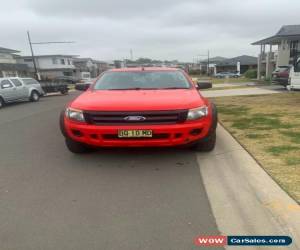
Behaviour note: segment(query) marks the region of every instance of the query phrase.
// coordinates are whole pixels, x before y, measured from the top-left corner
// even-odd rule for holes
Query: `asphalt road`
[[[207,196],[200,173],[196,154],[190,150],[168,149],[118,149],[102,150],[88,155],[73,155],[65,147],[63,138],[59,130],[58,121],[59,113],[66,103],[74,97],[75,92],[68,96],[54,96],[42,98],[39,103],[26,103],[10,105],[0,111],[0,249],[44,249],[78,249],[133,250],[137,249],[150,250],[181,250],[200,249],[193,244],[194,238],[199,235],[218,235],[219,233]]]

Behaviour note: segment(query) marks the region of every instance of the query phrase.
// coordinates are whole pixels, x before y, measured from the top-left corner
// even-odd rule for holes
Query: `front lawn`
[[[276,182],[300,204],[300,92],[287,93],[255,96],[219,97],[212,99],[218,107],[219,119],[223,126],[229,130],[232,134],[257,160],[268,173],[273,177]]]

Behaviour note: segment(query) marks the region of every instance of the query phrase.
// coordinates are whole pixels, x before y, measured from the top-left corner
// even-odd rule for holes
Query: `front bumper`
[[[64,117],[63,120],[63,131],[64,135],[76,141],[96,147],[152,147],[177,146],[191,143],[195,141],[200,140],[207,135],[211,126],[211,117],[204,118],[197,121],[181,123],[182,124],[156,125],[122,125],[104,126],[85,124],[74,122]],[[131,138],[126,139],[118,138],[118,130],[122,129],[129,129],[153,130],[153,138]]]

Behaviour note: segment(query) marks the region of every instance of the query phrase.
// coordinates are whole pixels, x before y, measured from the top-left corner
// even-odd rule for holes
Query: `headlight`
[[[208,114],[208,108],[207,106],[203,106],[198,108],[192,109],[190,109],[187,116],[187,120],[195,120],[199,119],[203,117],[206,117]]]
[[[82,111],[77,109],[69,108],[67,108],[65,112],[66,117],[72,120],[81,122],[85,122],[84,116]]]

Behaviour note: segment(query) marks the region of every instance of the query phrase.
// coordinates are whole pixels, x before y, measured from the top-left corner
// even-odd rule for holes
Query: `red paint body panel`
[[[84,110],[118,111],[132,111],[155,110],[172,110],[196,108],[205,104],[195,89],[178,89],[176,90],[88,90],[71,103],[71,107],[74,108]]]
[[[211,106],[208,100],[201,96],[189,76],[184,73],[191,85],[191,89],[149,90],[95,90],[89,89],[69,104],[69,107],[82,110],[91,111],[157,111],[180,110],[186,110],[196,108],[205,105],[209,106],[209,114],[207,117],[193,121],[187,121],[177,124],[147,124],[139,125],[135,124],[117,125],[98,125],[76,122],[64,117],[64,123],[67,135],[74,140],[87,144],[99,147],[123,147],[164,146],[173,146],[185,144],[198,140],[206,136],[210,128],[212,123]],[[139,129],[152,130],[154,135],[167,134],[169,138],[151,139],[142,138],[126,140],[119,138],[105,138],[106,135],[117,135],[119,129]],[[145,68],[146,71],[174,71],[179,70],[172,68]],[[114,69],[110,71],[138,71],[143,70],[140,68],[127,68],[123,69]],[[190,132],[193,128],[202,130],[198,135],[191,135]],[[73,130],[81,131],[81,136],[74,135]]]

